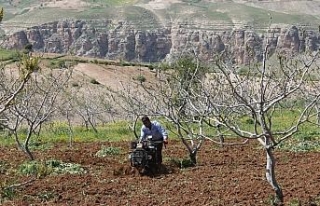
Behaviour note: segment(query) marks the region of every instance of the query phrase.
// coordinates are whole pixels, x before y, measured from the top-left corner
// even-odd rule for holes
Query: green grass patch
[[[193,167],[195,166],[191,160],[189,159],[191,158],[186,157],[188,158],[175,158],[165,159],[165,161],[171,163],[169,164],[175,165],[175,166],[180,168],[181,169],[187,168],[189,167]]]
[[[102,146],[100,150],[95,154],[95,156],[100,157],[104,157],[108,156],[117,155],[121,154],[121,148],[115,147],[108,147]]]
[[[11,187],[5,187],[7,186],[3,183],[1,184],[0,185],[0,204],[1,206],[3,202],[7,200],[13,200],[14,198],[17,194],[17,192],[15,188]]]
[[[14,144],[14,141],[12,137],[7,130],[2,130],[0,133],[0,146],[5,146]]]
[[[103,142],[130,141],[134,140],[135,138],[133,131],[129,127],[130,122],[124,121],[119,121],[101,125],[96,127],[96,131],[89,127],[87,128],[81,125],[69,127],[66,122],[53,122],[43,125],[41,132],[39,136],[33,136],[29,144],[31,151],[36,150],[44,151],[53,147],[54,143],[59,142],[92,142],[96,141]],[[300,127],[298,132],[294,134],[291,138],[279,146],[280,149],[296,151],[317,151],[320,147],[320,136],[319,127],[311,124],[305,124]],[[298,117],[298,113],[290,110],[279,110],[274,113],[272,118],[273,123],[272,130],[274,132],[282,131],[289,128],[294,124]],[[254,125],[253,119],[249,116],[244,116],[237,119],[237,123],[242,130],[254,132]],[[178,138],[175,132],[175,126],[168,122],[160,118],[159,120],[168,131],[170,140],[177,140]],[[15,144],[15,140],[4,131],[0,134],[0,145],[11,145]],[[204,126],[203,131],[207,136],[218,137],[217,128]],[[118,152],[116,148],[101,148],[101,155],[115,154]],[[26,130],[22,128],[19,132],[19,136],[22,141],[25,136]],[[138,120],[136,127],[137,134],[140,135],[141,124]],[[192,127],[194,131],[197,131],[198,125],[193,125],[188,123],[187,127]],[[236,137],[235,133],[230,135],[232,138]],[[282,136],[276,136],[275,139],[280,139]],[[227,138],[230,136],[224,136]],[[226,132],[230,134],[227,130]]]
[[[32,26],[49,22],[51,22],[67,18],[76,18],[79,13],[78,11],[74,10],[68,10],[53,8],[43,8],[41,9],[37,8],[27,12],[22,13],[7,21],[8,24],[13,23],[16,25],[22,24],[20,25],[24,27],[28,26]]]
[[[0,61],[5,61],[14,62],[18,61],[21,57],[21,53],[20,52],[16,50],[12,50],[0,48]]]
[[[31,137],[30,144],[30,149],[41,150],[45,150],[51,148],[54,143],[59,142],[69,142],[72,138],[72,141],[76,142],[105,141],[129,141],[135,138],[133,131],[129,127],[129,123],[124,121],[110,123],[96,127],[97,131],[96,133],[91,127],[87,128],[81,125],[73,126],[71,129],[66,122],[57,122],[52,122],[43,125],[40,136],[35,135]],[[12,145],[16,144],[15,143],[14,138],[3,131],[0,135],[0,146]],[[19,137],[22,141],[26,134],[26,128],[22,129],[18,133]]]
[[[92,4],[92,5],[96,4],[107,7],[116,6],[121,6],[129,4],[132,4],[136,2],[136,0],[86,0],[86,2],[88,2]]]
[[[19,5],[18,3],[17,6],[19,8],[25,9],[24,8],[28,7],[35,6],[39,5],[39,1],[37,0],[22,0],[24,1],[19,1]]]
[[[86,172],[81,166],[81,165],[73,163],[65,163],[61,161],[57,160],[48,160],[44,162],[38,161],[27,161],[21,164],[17,170],[19,174],[28,176],[33,175],[31,176],[44,177],[49,175],[70,174],[83,174]]]
[[[277,23],[292,24],[296,25],[298,24],[317,25],[317,19],[311,15],[287,14],[263,9],[249,6],[243,4],[239,4],[231,2],[222,2],[218,3],[208,3],[207,6],[208,10],[212,12],[221,11],[226,14],[231,18],[241,20],[250,23],[250,25],[255,26],[258,28],[263,27],[270,26],[270,22],[273,23]],[[214,20],[213,18],[209,20]]]
[[[58,141],[68,141],[70,137],[72,131],[73,140],[78,142],[95,141],[113,141],[128,140],[132,139],[133,133],[129,128],[128,122],[123,121],[114,123],[110,123],[96,127],[97,131],[96,133],[92,128],[86,128],[82,126],[76,126],[69,128],[68,124],[64,122],[53,122],[43,127],[43,134],[39,137],[43,141],[47,142],[47,141],[51,142]]]
[[[35,150],[40,151],[45,151],[53,148],[54,146],[55,145],[51,142],[44,142],[40,140],[37,137],[35,140],[31,141],[31,143],[29,145],[29,149],[33,151]]]
[[[141,7],[135,6],[129,6],[124,8],[124,16],[125,20],[135,25],[133,26],[137,29],[145,30],[148,29],[158,28],[162,26],[158,19],[158,18],[152,11],[145,9]]]
[[[46,67],[50,68],[51,69],[58,69],[67,68],[71,65],[68,61],[67,63],[66,60],[60,59],[50,59],[52,60],[47,60],[46,63]]]
[[[187,26],[191,28],[194,27],[199,27],[199,26],[211,28],[212,27],[219,27],[219,24],[221,24],[220,27],[225,25],[223,24],[230,24],[232,23],[232,19],[230,17],[229,13],[219,9],[223,4],[219,3],[212,4],[208,3],[187,4],[183,3],[176,3],[178,4],[174,4],[166,11],[168,15],[169,16],[175,18],[180,19],[181,22],[185,22]],[[200,25],[199,20],[203,21]]]
[[[4,5],[5,11],[4,19],[8,24],[20,25],[23,27],[30,26],[53,21],[65,19],[100,19],[102,18],[111,19],[115,21],[128,21],[138,29],[148,29],[161,27],[160,21],[170,22],[172,20],[189,23],[192,29],[192,26],[197,27],[197,23],[205,24],[210,29],[220,29],[228,26],[232,27],[235,19],[250,26],[256,27],[256,29],[269,27],[271,23],[276,23],[310,25],[318,25],[318,19],[311,15],[295,14],[291,12],[286,13],[273,11],[248,5],[242,3],[226,2],[211,2],[196,0],[183,0],[178,3],[168,4],[166,8],[153,10],[145,9],[138,4],[146,4],[150,2],[149,0],[83,0],[89,4],[84,10],[45,7],[45,2],[41,8],[39,1],[33,0],[21,1],[14,7],[9,5],[7,1],[0,1],[0,4]]]

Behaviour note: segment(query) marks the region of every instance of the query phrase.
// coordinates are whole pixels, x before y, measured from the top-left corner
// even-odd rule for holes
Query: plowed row
[[[12,200],[7,200],[1,205],[139,205],[143,206],[154,205],[247,205],[269,205],[274,193],[270,185],[266,182],[265,173],[265,153],[253,142],[243,146],[221,148],[210,143],[206,143],[199,152],[198,161],[198,166],[182,168],[176,163],[187,156],[187,151],[179,141],[172,141],[164,151],[164,164],[159,173],[152,176],[141,176],[131,168],[127,159],[129,143],[125,142],[112,143],[108,142],[100,143],[77,143],[71,149],[64,143],[57,144],[52,148],[41,152],[37,151],[34,153],[37,160],[55,159],[67,162],[81,164],[86,171],[84,175],[72,175],[68,174],[42,177],[37,177],[29,183],[16,187],[15,194]],[[320,157],[319,153],[293,153],[276,151],[277,163],[277,179],[284,192],[286,205],[294,204],[307,205],[318,205],[320,197],[320,166],[319,161]],[[15,169],[27,159],[25,155],[13,147],[0,147],[2,165],[6,164],[6,169],[0,169],[0,178],[3,186],[15,183],[23,183],[34,178],[21,175],[12,175],[8,167]],[[111,155],[103,158],[94,156],[100,150],[102,145],[108,147],[121,147],[122,155]]]

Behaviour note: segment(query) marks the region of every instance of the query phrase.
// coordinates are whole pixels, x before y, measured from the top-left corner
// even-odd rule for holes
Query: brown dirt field
[[[70,149],[66,143],[61,143],[48,150],[34,152],[36,159],[40,160],[55,159],[65,162],[81,164],[86,170],[86,174],[80,175],[60,175],[37,178],[31,183],[17,187],[15,196],[13,200],[7,200],[1,205],[139,205],[143,206],[152,205],[236,205],[269,205],[273,191],[266,181],[265,174],[265,156],[264,151],[258,148],[254,141],[245,146],[229,147],[222,148],[215,146],[208,142],[203,145],[198,157],[199,164],[195,167],[191,167],[182,169],[175,165],[169,160],[186,157],[187,153],[183,145],[178,141],[171,141],[168,146],[163,152],[164,162],[162,170],[154,176],[141,176],[130,167],[128,160],[129,142],[77,143]],[[277,161],[277,178],[284,191],[286,205],[319,205],[320,201],[320,174],[319,153],[291,153],[277,151],[276,155]],[[1,159],[1,164],[10,165],[13,169],[17,169],[18,165],[26,160],[26,156],[13,147],[0,147]],[[14,170],[7,170],[3,167],[0,171],[0,178],[2,183],[21,183],[33,178],[19,175],[12,176]],[[101,158],[94,156],[100,149],[102,145],[122,148],[123,154]]]

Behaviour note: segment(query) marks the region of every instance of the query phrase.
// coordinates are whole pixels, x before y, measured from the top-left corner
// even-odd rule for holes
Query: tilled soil
[[[207,142],[200,150],[198,156],[198,166],[182,168],[176,163],[187,156],[187,151],[179,141],[171,141],[167,148],[163,150],[164,162],[158,173],[151,175],[140,175],[135,169],[131,168],[128,160],[129,142],[113,142],[77,143],[71,148],[65,143],[60,143],[49,149],[42,151],[33,151],[37,160],[45,160],[54,159],[69,163],[79,163],[86,170],[86,174],[70,174],[50,175],[42,177],[19,175],[15,172],[19,165],[28,159],[22,152],[12,147],[0,147],[1,158],[0,163],[1,167],[0,171],[1,189],[11,184],[22,184],[16,186],[14,195],[10,198],[0,201],[0,205],[139,205],[143,206],[156,205],[242,205],[270,205],[274,192],[265,179],[265,153],[254,141],[244,146],[230,147],[219,147]],[[275,151],[277,161],[276,170],[277,179],[283,190],[285,198],[285,205],[320,205],[320,174],[319,153],[294,153]],[[116,147],[121,148],[121,155],[110,155],[106,157],[98,157],[94,155],[103,147]]]

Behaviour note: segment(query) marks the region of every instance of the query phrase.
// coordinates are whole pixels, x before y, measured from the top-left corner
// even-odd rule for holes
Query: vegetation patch
[[[9,168],[9,164],[8,166],[7,162],[0,160],[0,174],[5,174],[7,170]]]
[[[108,147],[102,146],[100,150],[95,154],[95,156],[100,157],[104,157],[112,155],[117,155],[121,154],[121,148],[115,147]]]
[[[139,81],[141,83],[146,82],[146,77],[142,75],[138,75],[138,76],[134,78],[134,80]]]
[[[55,192],[51,191],[43,191],[37,194],[38,199],[39,199],[43,202],[49,201],[50,200],[54,198],[57,194]]]
[[[172,158],[168,160],[170,164],[172,164],[182,169],[195,166],[191,159],[189,158]]]
[[[48,175],[69,174],[82,174],[86,173],[85,169],[81,167],[81,165],[80,164],[72,163],[65,163],[61,161],[57,160],[48,160],[44,162],[34,161],[29,161],[25,162],[19,166],[18,171],[20,174],[29,176],[31,175],[39,177],[44,177]]]
[[[280,149],[285,150],[291,151],[294,152],[315,152],[320,151],[320,141],[318,140],[302,140],[298,141],[292,141],[283,145],[280,146]]]
[[[16,196],[16,192],[14,188],[10,187],[7,187],[0,185],[1,186],[0,189],[0,204],[6,200],[11,200]]]
[[[91,84],[95,84],[99,85],[100,83],[95,79],[91,79],[90,82]]]

